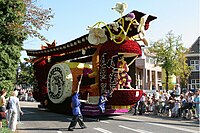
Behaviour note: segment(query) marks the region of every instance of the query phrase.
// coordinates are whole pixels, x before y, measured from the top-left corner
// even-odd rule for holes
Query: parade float
[[[142,55],[141,46],[141,41],[144,46],[149,44],[145,37],[145,33],[149,26],[149,22],[157,18],[135,10],[125,15],[123,13],[127,6],[125,3],[117,3],[115,7],[111,8],[121,14],[121,17],[113,22],[114,23],[107,24],[103,22],[98,22],[92,26],[88,26],[89,33],[64,44],[56,46],[56,42],[50,43],[46,43],[48,46],[42,46],[40,50],[26,50],[28,56],[31,56],[30,62],[32,62],[35,70],[35,78],[37,82],[37,86],[34,90],[33,95],[35,99],[41,103],[41,106],[60,113],[71,113],[71,107],[70,105],[72,92],[76,90],[81,75],[83,75],[80,87],[80,93],[81,99],[88,99],[89,102],[82,107],[82,111],[83,115],[94,116],[100,114],[97,105],[99,97],[104,91],[110,92],[113,91],[112,95],[108,98],[106,114],[124,113],[128,111],[132,105],[138,101],[142,95],[143,91],[135,88],[135,59]]]

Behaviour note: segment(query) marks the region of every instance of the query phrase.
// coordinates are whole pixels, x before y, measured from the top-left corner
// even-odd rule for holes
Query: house
[[[136,85],[138,89],[151,90],[159,90],[162,85],[161,78],[162,80],[162,68],[159,66],[155,65],[156,63],[155,55],[151,53],[150,52],[148,49],[144,48],[142,50],[142,56],[136,59],[135,65],[136,67]]]
[[[186,56],[188,60],[187,61],[188,65],[193,67],[191,71],[191,73],[188,80],[188,88],[189,90],[193,90],[200,89],[200,67],[199,69],[200,63],[200,51],[199,53],[200,49],[199,45],[200,43],[200,37],[197,38],[197,39],[192,45],[189,49],[189,53]]]

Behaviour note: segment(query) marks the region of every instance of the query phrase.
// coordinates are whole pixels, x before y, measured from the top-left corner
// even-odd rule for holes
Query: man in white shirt
[[[182,95],[181,94],[181,89],[179,84],[176,84],[175,90],[175,94],[178,96]]]

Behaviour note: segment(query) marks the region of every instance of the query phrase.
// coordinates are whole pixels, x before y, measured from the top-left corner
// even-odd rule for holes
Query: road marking
[[[145,131],[147,130],[138,129],[137,130],[142,132],[143,133],[152,133],[154,132]]]
[[[177,127],[170,125],[163,124],[153,123],[146,123],[149,124],[158,126],[167,127],[165,128],[170,128],[178,130],[185,131],[193,133],[199,132],[198,131],[184,128],[182,128],[175,126]]]
[[[94,129],[103,133],[113,133],[109,131],[102,128],[96,127],[98,128],[94,128]]]
[[[63,133],[61,131],[57,131],[57,133]]]
[[[119,125],[119,127],[133,131],[140,133],[151,133],[153,132],[144,131],[146,130],[136,129],[130,128],[125,126]]]
[[[86,119],[96,121],[98,120],[94,118],[84,117]]]
[[[147,124],[159,126],[169,128],[183,131],[192,132],[193,133],[198,132],[198,131],[190,129],[184,128],[180,128],[175,126],[163,124],[155,123],[151,123],[150,121],[150,123],[143,121],[145,120],[140,120],[131,118],[127,118],[122,116],[116,116],[123,119],[124,119],[136,121],[141,122],[145,122]]]
[[[136,121],[140,122],[144,122],[144,120],[142,120],[130,118],[125,117],[121,116],[116,116],[123,119]]]
[[[66,118],[67,120],[72,121],[72,118]]]
[[[33,114],[37,112],[33,112],[24,110],[24,114]]]
[[[99,122],[106,123],[110,123],[107,121],[101,121]]]

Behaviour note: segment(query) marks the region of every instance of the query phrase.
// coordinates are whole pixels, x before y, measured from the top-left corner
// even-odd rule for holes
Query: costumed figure
[[[130,83],[132,82],[131,78],[128,74],[127,72],[129,71],[129,68],[125,60],[124,61],[124,57],[120,55],[117,63],[118,73],[118,79],[119,89],[123,88],[128,89],[132,88]]]

